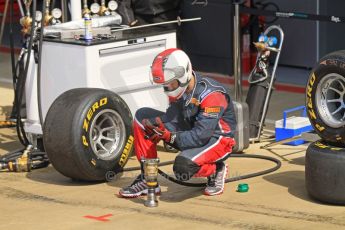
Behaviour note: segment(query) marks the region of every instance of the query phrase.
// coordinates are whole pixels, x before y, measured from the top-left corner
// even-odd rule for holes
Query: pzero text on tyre
[[[79,88],[67,91],[60,95],[52,104],[46,116],[43,129],[44,146],[50,161],[57,171],[70,178],[79,180],[92,181],[102,181],[106,179],[106,175],[109,171],[118,172],[124,167],[133,148],[132,121],[132,115],[127,105],[122,98],[110,91],[104,89],[84,88]]]
[[[327,144],[322,141],[317,141],[310,144],[306,152],[305,173],[306,188],[310,196],[315,199],[326,203],[339,204],[345,204],[345,182],[344,178],[345,172],[345,149]]]
[[[330,54],[321,59],[311,73],[308,82],[306,90],[306,104],[308,112],[308,116],[314,128],[321,138],[334,145],[345,147],[345,50],[341,50]]]

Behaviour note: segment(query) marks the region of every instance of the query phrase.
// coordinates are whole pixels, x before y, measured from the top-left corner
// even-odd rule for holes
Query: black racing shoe
[[[216,173],[208,177],[208,180],[207,185],[204,191],[204,194],[210,196],[218,195],[223,193],[225,185],[225,181],[227,177],[228,171],[228,165],[222,162],[219,167],[217,165],[217,168]]]
[[[143,195],[147,195],[148,191],[148,187],[145,180],[143,175],[141,173],[130,186],[123,188],[119,191],[119,195],[122,197],[127,198],[134,198]],[[155,188],[155,192],[157,195],[160,194],[161,190],[159,186],[159,185]]]

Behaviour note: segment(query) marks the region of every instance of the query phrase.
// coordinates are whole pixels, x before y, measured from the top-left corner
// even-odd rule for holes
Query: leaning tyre
[[[345,98],[345,50],[342,51],[338,51],[330,54],[321,59],[310,75],[306,91],[306,103],[308,111],[308,115],[312,125],[321,138],[334,145],[345,147],[345,103],[344,105]]]
[[[108,90],[100,89],[81,88],[67,91],[59,96],[52,104],[46,116],[43,131],[44,146],[50,161],[57,171],[70,178],[79,180],[92,181],[105,181],[108,172],[119,172],[124,167],[131,152],[133,143],[132,128],[132,115],[126,103],[116,94]]]
[[[305,174],[306,187],[308,192],[311,197],[315,199],[326,203],[339,204],[345,204],[345,182],[344,178],[345,172],[345,149],[329,145],[324,142],[318,141],[317,142],[311,143],[306,151]]]

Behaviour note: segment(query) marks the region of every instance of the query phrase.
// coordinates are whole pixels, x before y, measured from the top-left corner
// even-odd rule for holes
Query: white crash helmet
[[[164,91],[168,96],[170,101],[175,101],[181,97],[187,88],[192,76],[192,69],[190,60],[186,53],[179,49],[175,48],[171,48],[164,51],[158,54],[155,58],[152,64],[151,69],[151,82],[157,84],[163,85],[163,86],[168,84],[174,80],[177,80],[179,84],[179,87],[173,90],[169,91],[167,87],[164,87]]]

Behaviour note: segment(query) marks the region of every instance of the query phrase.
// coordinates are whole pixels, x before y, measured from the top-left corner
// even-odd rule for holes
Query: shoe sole
[[[133,194],[125,194],[121,193],[121,191],[119,192],[119,196],[123,198],[136,198],[141,196],[145,196],[147,195],[147,191],[144,190],[144,191]],[[155,193],[156,195],[160,195],[161,194],[161,190],[159,188],[158,192],[156,189]]]
[[[225,167],[225,171],[226,170],[223,176],[224,185],[223,183],[222,188],[223,189],[218,192],[214,193],[209,193],[204,191],[204,195],[211,196],[220,195],[224,192],[225,186],[225,178],[227,177],[228,173],[228,166],[226,163]]]

